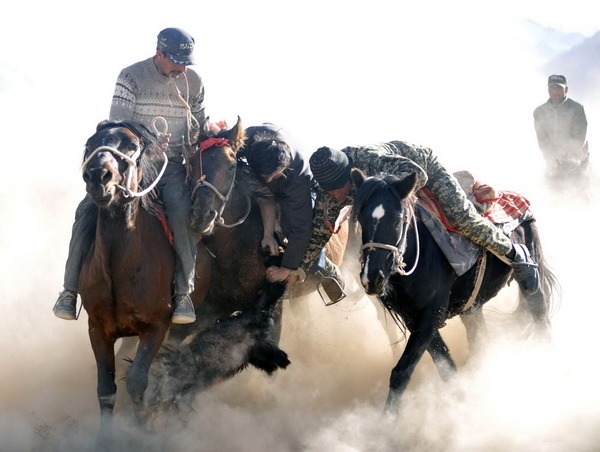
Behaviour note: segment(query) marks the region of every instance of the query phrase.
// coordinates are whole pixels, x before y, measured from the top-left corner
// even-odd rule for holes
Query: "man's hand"
[[[160,145],[161,149],[165,152],[167,151],[171,136],[172,136],[171,133],[158,133],[157,135]]]
[[[222,120],[216,123],[209,122],[209,130],[215,133],[218,133],[223,130],[227,128],[227,124],[225,120]]]
[[[274,237],[273,235],[267,235],[265,236],[264,236],[261,242],[261,248],[267,248],[269,249],[269,253],[272,257],[278,255],[279,250],[279,246],[277,241]]]
[[[281,267],[272,266],[267,268],[266,272],[266,276],[268,280],[274,282],[278,282],[285,281],[290,275],[291,270]]]

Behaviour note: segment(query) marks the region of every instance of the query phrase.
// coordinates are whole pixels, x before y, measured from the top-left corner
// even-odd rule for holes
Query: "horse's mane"
[[[357,221],[359,212],[361,212],[364,207],[375,191],[388,190],[388,185],[401,179],[397,176],[389,174],[381,174],[365,179],[355,195],[354,205],[352,211],[352,219]],[[403,209],[407,209],[412,212],[416,201],[416,197],[413,192],[401,201]],[[389,196],[396,196],[390,192]]]

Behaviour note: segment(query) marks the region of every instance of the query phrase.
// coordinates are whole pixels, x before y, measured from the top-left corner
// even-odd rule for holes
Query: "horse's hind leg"
[[[543,339],[549,339],[550,335],[550,321],[549,323],[547,304],[543,290],[538,290],[534,295],[525,295],[522,291],[520,294],[520,304],[525,304],[533,319],[533,336]],[[532,329],[528,328],[525,335],[531,334]]]
[[[470,353],[473,354],[479,350],[482,344],[487,338],[488,334],[486,325],[481,306],[477,306],[472,308],[470,311],[460,314],[460,318],[465,328]]]
[[[448,381],[456,372],[456,365],[450,354],[449,349],[440,334],[438,329],[435,331],[427,349],[432,358],[440,376],[444,381]]]

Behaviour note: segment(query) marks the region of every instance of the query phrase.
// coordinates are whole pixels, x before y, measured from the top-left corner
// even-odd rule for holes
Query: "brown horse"
[[[120,337],[135,336],[139,337],[139,346],[126,377],[127,390],[135,404],[139,406],[147,385],[149,365],[162,343],[171,322],[172,307],[171,302],[174,265],[174,254],[158,218],[152,200],[150,183],[158,177],[159,159],[163,155],[152,133],[141,125],[124,122],[104,122],[99,124],[96,133],[86,142],[83,167],[83,177],[88,195],[98,207],[95,242],[83,264],[79,286],[83,305],[89,315],[89,335],[97,365],[98,378],[97,391],[101,414],[100,438],[106,438],[110,430],[116,395],[114,343]]]
[[[202,242],[213,257],[210,287],[206,298],[196,290],[192,295],[195,304],[199,305],[195,327],[175,326],[174,331],[202,328],[212,325],[216,320],[224,318],[255,303],[265,280],[264,256],[260,246],[263,233],[262,221],[258,204],[249,185],[249,179],[253,177],[247,164],[238,158],[237,151],[243,147],[245,136],[240,117],[232,130],[224,131],[212,138],[204,137],[198,150],[190,157],[191,177],[193,182],[191,219],[193,227],[203,235]],[[327,251],[334,263],[341,265],[347,236],[347,226],[332,239]],[[317,283],[313,277],[293,292],[299,296],[315,290]],[[196,286],[202,276],[197,272]]]
[[[264,256],[260,247],[262,235],[262,223],[258,206],[247,183],[247,173],[237,158],[237,151],[243,146],[245,138],[244,130],[238,117],[238,123],[229,130],[224,130],[216,137],[203,137],[199,148],[189,158],[192,187],[192,207],[191,218],[192,226],[203,236],[199,246],[205,246],[209,256],[207,266],[196,264],[196,288],[191,296],[197,308],[197,321],[191,325],[175,325],[170,334],[176,338],[184,337],[192,330],[202,330],[220,320],[255,303],[265,280]],[[199,286],[205,287],[208,281],[208,290],[198,290]]]

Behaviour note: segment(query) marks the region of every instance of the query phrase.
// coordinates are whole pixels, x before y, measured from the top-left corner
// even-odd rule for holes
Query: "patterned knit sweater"
[[[152,129],[152,122],[155,117],[160,116],[165,118],[168,124],[168,132],[172,134],[169,146],[171,159],[176,160],[181,159],[182,143],[187,143],[189,138],[191,143],[196,143],[199,132],[198,124],[205,131],[204,88],[201,79],[195,71],[189,68],[174,80],[158,72],[152,57],[134,64],[122,70],[119,75],[116,84],[110,111],[109,119],[117,121],[132,121],[139,122]],[[180,92],[182,97],[190,107],[194,119],[188,117],[188,109],[177,96],[175,85]],[[192,124],[191,131],[188,123]],[[160,131],[162,126],[157,124]]]

